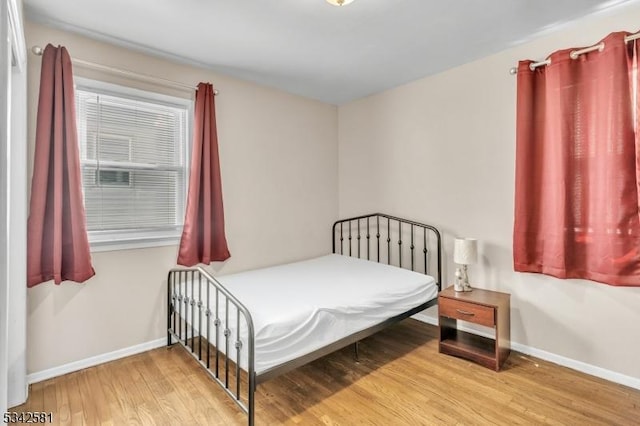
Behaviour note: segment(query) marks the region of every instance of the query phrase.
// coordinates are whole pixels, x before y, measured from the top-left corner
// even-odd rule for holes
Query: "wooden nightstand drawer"
[[[439,300],[439,315],[446,317],[468,321],[477,324],[493,327],[495,324],[495,310],[493,307],[489,307],[458,300],[450,299],[442,296]]]

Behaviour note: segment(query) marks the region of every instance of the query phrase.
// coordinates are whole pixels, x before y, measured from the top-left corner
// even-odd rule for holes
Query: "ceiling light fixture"
[[[354,0],[325,0],[329,3],[335,6],[342,6],[350,4]]]

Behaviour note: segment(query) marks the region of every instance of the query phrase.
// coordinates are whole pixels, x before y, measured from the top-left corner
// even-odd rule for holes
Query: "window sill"
[[[148,248],[177,245],[180,243],[180,236],[172,236],[170,237],[158,237],[146,238],[122,239],[91,241],[90,238],[90,248],[92,253],[97,252],[104,252],[124,250],[139,249]]]

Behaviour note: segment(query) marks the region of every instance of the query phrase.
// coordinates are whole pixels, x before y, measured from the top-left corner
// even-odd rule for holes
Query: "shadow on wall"
[[[489,242],[478,241],[482,245],[479,249],[480,258],[478,264],[482,267],[481,276],[478,287],[499,291],[508,292],[510,285],[509,280],[512,278],[499,275],[499,271],[512,270],[512,251],[502,246]]]
[[[558,339],[562,341],[564,346],[570,348],[576,353],[583,354],[583,357],[588,358],[593,352],[593,341],[590,337],[589,333],[579,334],[565,325],[562,319],[548,313],[537,305],[523,300],[519,300],[518,305],[511,310],[512,340],[515,330],[518,343],[546,351],[558,353],[557,349],[540,346],[539,343],[546,340],[541,336],[531,336],[527,334],[527,330],[533,328],[525,322],[522,318],[534,318],[537,324],[536,330],[544,330],[548,333],[552,333]],[[570,358],[575,356],[568,353]],[[576,311],[575,315],[580,315]]]
[[[454,241],[457,236],[457,233],[453,231],[453,229],[437,226],[442,236],[442,290],[443,290],[453,284],[453,278],[457,265],[453,263],[453,251]]]
[[[53,297],[53,302],[54,312],[57,313],[61,311],[77,296],[85,289],[85,286],[90,285],[96,279],[92,278],[87,281],[83,284],[79,284],[71,281],[65,281],[58,285],[53,284],[53,281],[40,284],[28,290],[28,315],[31,316],[48,298]]]
[[[542,289],[554,283],[546,275],[536,274],[517,273],[513,271],[513,253],[511,248],[491,243],[483,243],[479,263],[482,270],[478,272],[481,277],[477,282],[479,287],[511,294],[511,339],[527,346],[536,347],[542,350],[551,350],[551,348],[539,347],[539,343],[547,340],[542,336],[531,335],[530,330],[544,330],[552,333],[568,347],[575,348],[578,353],[589,354],[591,344],[588,338],[583,338],[567,326],[567,316],[551,315],[549,310],[545,310],[543,305],[534,301],[527,300],[525,295],[530,292],[519,290],[523,286]],[[584,296],[584,287],[572,285],[558,287],[558,290],[575,304],[579,305]],[[577,311],[572,312],[569,308],[564,314],[578,316],[583,314]],[[576,318],[569,323],[576,323],[580,318]],[[536,321],[536,327],[532,327],[531,321]]]

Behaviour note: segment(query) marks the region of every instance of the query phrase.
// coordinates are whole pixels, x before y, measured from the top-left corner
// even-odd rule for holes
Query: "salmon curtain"
[[[178,256],[177,263],[186,266],[192,266],[198,263],[208,264],[214,261],[223,261],[230,257],[225,234],[221,178],[219,160],[215,108],[215,96],[212,84],[199,83],[196,93],[193,135],[192,157],[185,220]]]
[[[29,287],[51,280],[58,284],[65,280],[84,282],[95,274],[91,261],[82,191],[76,124],[74,86],[71,59],[66,49],[49,44],[45,48],[42,59],[40,87],[29,215],[27,229],[27,283]]]
[[[628,33],[612,33],[603,40],[605,49],[581,55],[575,60],[570,58],[571,48],[550,55],[551,65],[530,69],[531,61],[520,61],[517,76],[517,130],[514,241],[514,267],[516,271],[548,274],[560,278],[582,278],[612,285],[640,286],[640,231],[638,197],[640,162],[640,144],[633,127],[637,117],[633,104],[635,85],[632,80],[635,57],[633,43],[625,43],[624,38]]]

